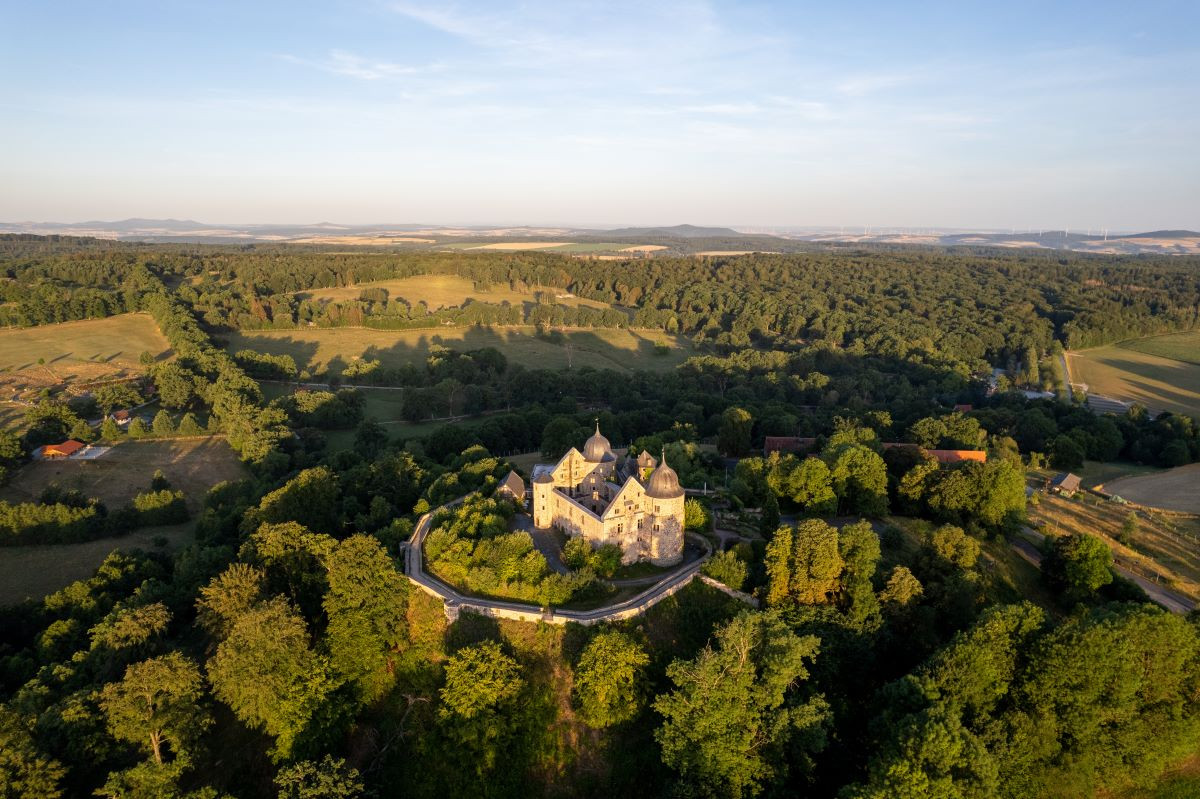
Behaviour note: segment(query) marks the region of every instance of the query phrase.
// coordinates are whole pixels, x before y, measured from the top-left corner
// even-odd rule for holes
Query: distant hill
[[[600,231],[587,231],[591,233],[600,233],[607,236],[622,238],[654,237],[659,238],[681,238],[685,239],[702,238],[739,237],[743,235],[732,229],[723,227],[702,227],[685,224],[673,226],[661,227],[639,227],[623,228]]]
[[[1200,238],[1200,232],[1185,230],[1161,230],[1120,236],[1118,238],[1131,239],[1142,238],[1165,239],[1188,238]]]

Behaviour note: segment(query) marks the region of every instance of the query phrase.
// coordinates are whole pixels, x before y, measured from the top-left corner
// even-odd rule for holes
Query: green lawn
[[[1160,357],[1200,365],[1200,329],[1183,332],[1154,336],[1122,342],[1118,345],[1122,348]]]

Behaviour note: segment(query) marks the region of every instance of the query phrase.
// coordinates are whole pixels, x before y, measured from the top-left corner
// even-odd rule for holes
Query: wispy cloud
[[[444,66],[438,63],[415,65],[370,59],[344,50],[333,49],[322,59],[307,59],[292,55],[281,56],[287,61],[315,68],[333,74],[368,81],[392,79],[440,71]]]

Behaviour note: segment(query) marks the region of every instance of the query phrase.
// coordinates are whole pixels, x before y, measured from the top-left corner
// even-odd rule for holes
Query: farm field
[[[1148,337],[1122,342],[1118,345],[1122,348],[1160,357],[1200,365],[1200,329],[1184,332]]]
[[[183,439],[122,442],[97,460],[35,461],[18,470],[9,484],[0,489],[0,499],[12,502],[35,501],[45,488],[53,483],[101,499],[111,509],[128,504],[136,494],[146,491],[156,470],[161,470],[175,489],[183,490],[190,510],[197,511],[208,489],[222,481],[242,479],[247,476],[244,466],[222,437],[199,439]],[[8,557],[0,552],[0,562]]]
[[[1105,485],[1106,491],[1141,505],[1188,513],[1200,513],[1200,464],[1192,464],[1156,473],[1120,478]]]
[[[526,292],[514,291],[506,285],[497,285],[484,290],[477,290],[473,280],[456,275],[433,274],[364,283],[343,287],[316,289],[298,293],[300,297],[341,301],[357,299],[365,288],[385,288],[391,297],[400,297],[412,304],[423,301],[432,310],[448,307],[460,306],[467,300],[495,303],[509,302],[514,305],[536,302],[536,291],[560,293],[561,289],[535,287]],[[564,297],[556,300],[559,304],[600,308],[610,307],[606,303],[574,297]]]
[[[63,383],[129,376],[143,371],[139,359],[142,352],[150,352],[157,360],[170,356],[170,346],[148,314],[136,313],[104,318],[30,327],[0,330],[0,380],[8,387],[19,385],[39,387]]]
[[[1164,577],[1164,584],[1194,599],[1200,599],[1200,517],[1171,517],[1137,511],[1137,531],[1133,534],[1130,547],[1118,541],[1123,525],[1133,509],[1089,494],[1077,494],[1073,500],[1053,495],[1040,495],[1038,505],[1029,504],[1029,519],[1048,536],[1086,533],[1100,537],[1110,547],[1117,562],[1137,574],[1154,579],[1156,574]]]
[[[1153,412],[1165,410],[1200,417],[1200,365],[1193,364],[1136,351],[1123,346],[1107,346],[1098,348],[1069,352],[1067,356],[1072,382],[1088,384],[1090,393],[1142,404]]]
[[[537,338],[533,327],[445,327],[436,329],[392,331],[363,328],[312,328],[289,331],[242,331],[228,335],[227,348],[231,353],[248,348],[272,354],[286,354],[293,357],[298,367],[316,374],[331,368],[339,372],[355,358],[378,359],[385,368],[424,363],[431,349],[438,346],[467,351],[494,346],[512,362],[530,368],[556,369],[587,366],[599,369],[630,370],[634,369],[665,370],[673,368],[696,352],[686,338],[651,330],[603,329],[571,330],[564,335],[570,347]],[[654,353],[657,344],[669,346],[668,353],[661,355]]]
[[[536,250],[566,253],[609,252],[650,252],[667,248],[661,245],[640,245],[630,246],[624,243],[605,242],[528,241],[530,242],[502,242],[482,244],[475,242],[443,242],[439,247],[469,251],[509,251]]]

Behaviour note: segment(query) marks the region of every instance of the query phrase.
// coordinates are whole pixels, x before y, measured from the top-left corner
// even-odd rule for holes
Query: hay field
[[[1161,572],[1170,586],[1194,599],[1200,599],[1200,517],[1168,517],[1157,514],[1137,513],[1138,528],[1129,547],[1117,541],[1123,525],[1133,509],[1089,494],[1079,494],[1072,500],[1053,495],[1041,495],[1037,505],[1029,504],[1028,516],[1046,535],[1065,535],[1075,533],[1086,533],[1100,537],[1109,546],[1118,562],[1136,573],[1152,576]],[[1105,487],[1110,491],[1115,483]]]
[[[1089,393],[1140,403],[1155,412],[1164,410],[1200,417],[1200,366],[1129,349],[1123,346],[1107,346],[1098,348],[1069,352],[1067,356],[1072,382],[1088,384]]]
[[[342,301],[357,299],[365,288],[385,288],[389,293],[389,297],[400,297],[412,304],[423,301],[431,309],[460,306],[469,299],[496,304],[507,302],[516,305],[536,302],[535,292],[544,291],[553,294],[562,293],[561,289],[546,287],[535,287],[526,292],[514,291],[506,285],[496,285],[482,291],[476,289],[473,280],[456,275],[432,274],[358,284],[351,286],[309,290],[298,295],[306,298]],[[560,304],[601,308],[609,307],[607,303],[570,296],[555,300]]]
[[[1108,483],[1104,486],[1105,491],[1141,505],[1175,511],[1200,514],[1200,463],[1179,467],[1154,474],[1124,477]]]
[[[44,489],[52,483],[99,498],[112,509],[128,504],[136,494],[147,491],[155,470],[161,470],[175,489],[184,491],[190,509],[197,512],[208,489],[221,481],[241,479],[249,475],[223,437],[122,442],[97,460],[71,460],[35,461],[18,470],[9,484],[0,489],[0,499],[12,502],[35,501]],[[0,561],[4,561],[4,552],[0,550]]]
[[[291,355],[299,367],[315,374],[330,368],[339,372],[355,358],[377,359],[386,367],[424,363],[432,347],[439,346],[460,350],[494,347],[504,353],[510,362],[530,368],[552,369],[589,367],[622,371],[635,369],[664,370],[673,368],[696,352],[686,338],[650,330],[600,329],[566,331],[563,344],[537,338],[533,327],[514,327],[454,327],[401,331],[389,331],[364,328],[312,328],[290,331],[244,331],[228,336],[227,349],[232,352],[247,348],[269,353]],[[654,353],[658,343],[670,348],[664,356]]]
[[[93,379],[142,372],[138,357],[146,350],[159,360],[170,355],[170,346],[148,314],[136,313],[104,318],[22,328],[0,329],[0,370],[39,382],[72,380]],[[38,364],[39,358],[45,361],[44,367]]]
[[[1160,357],[1200,365],[1200,330],[1189,331],[1149,337],[1122,342],[1118,345],[1122,348]]]

